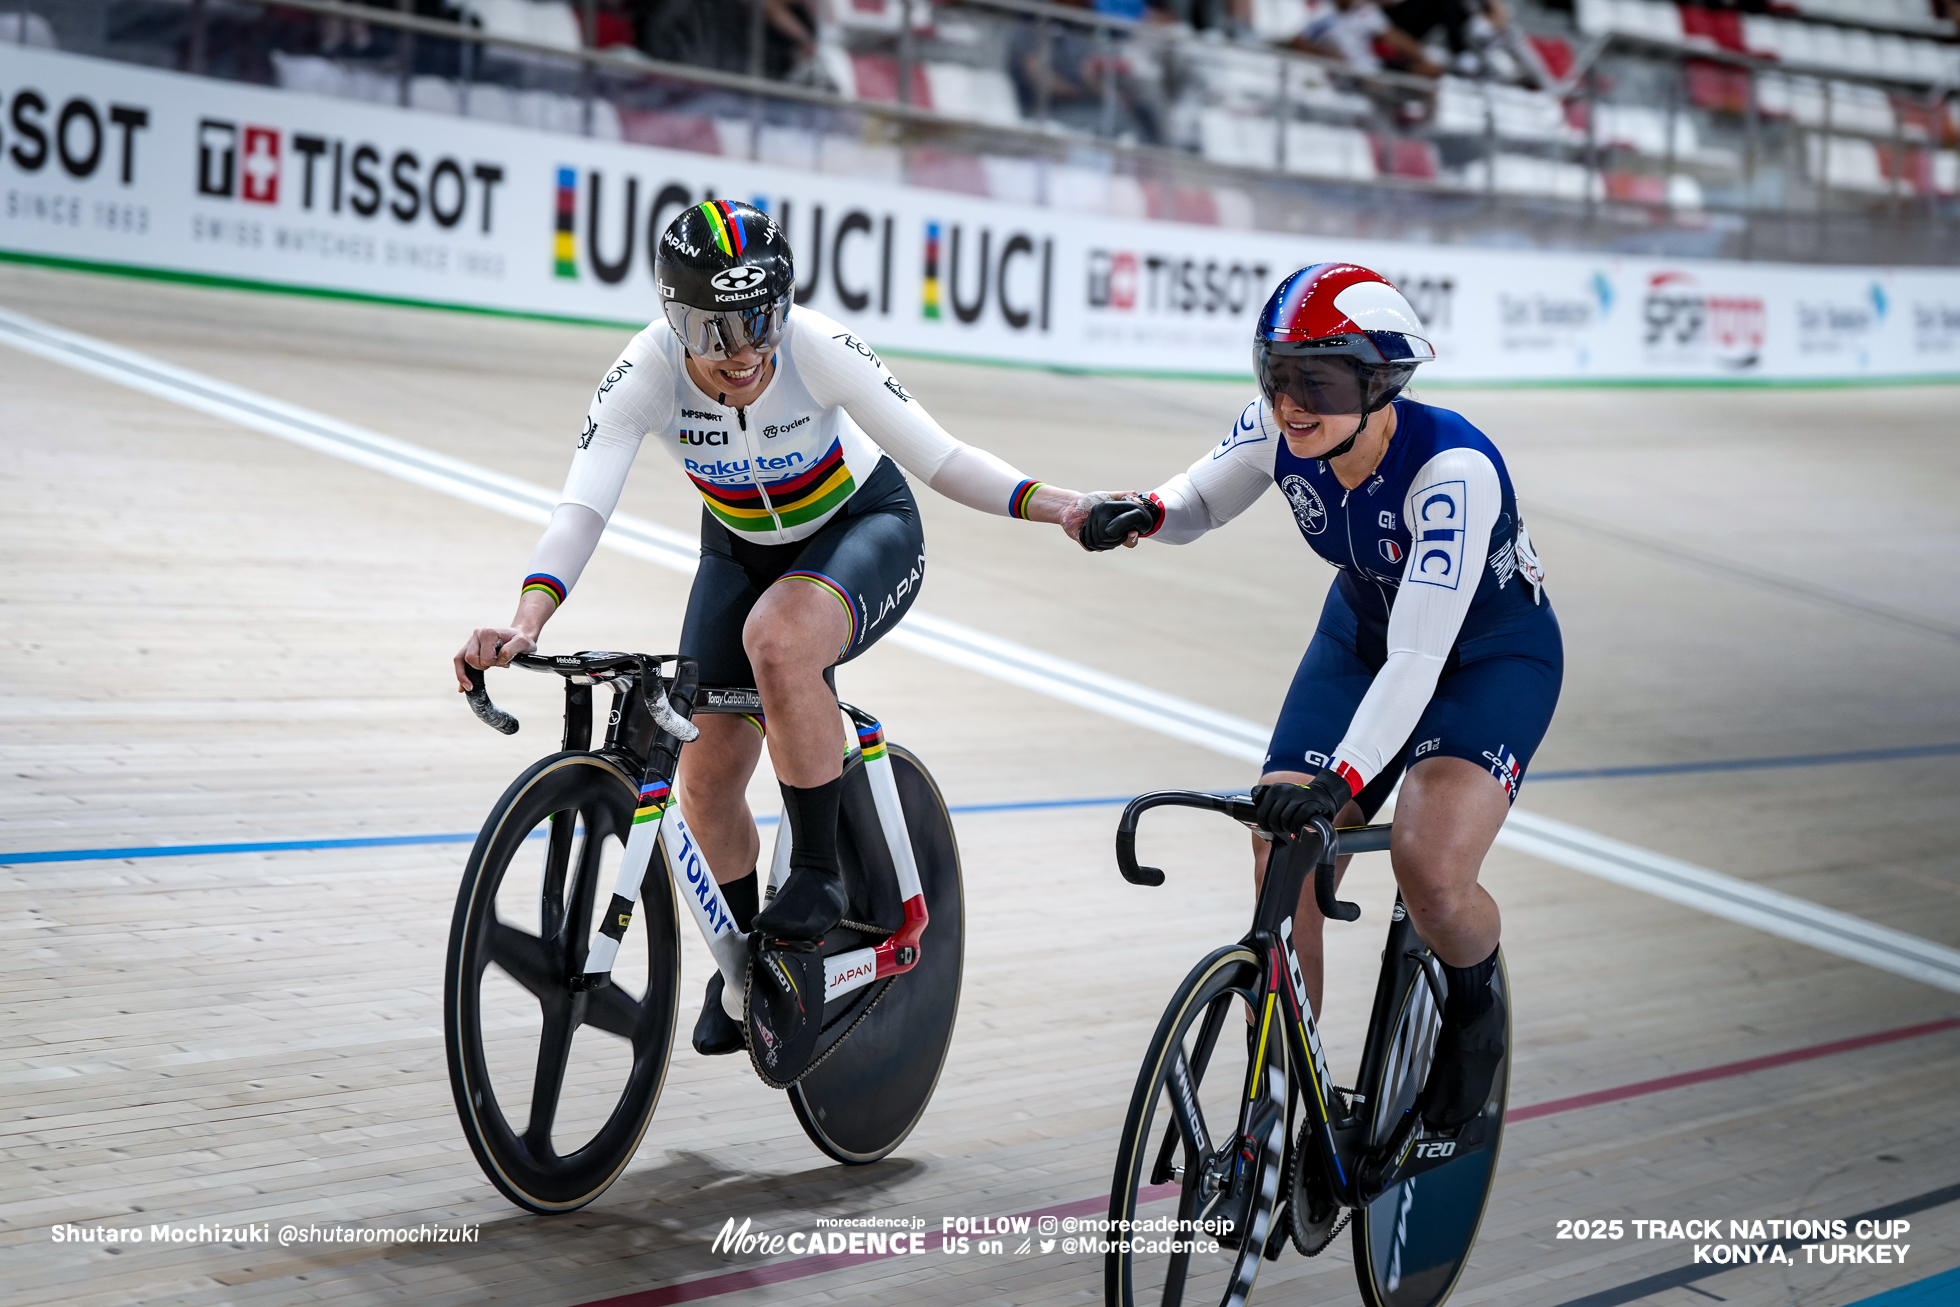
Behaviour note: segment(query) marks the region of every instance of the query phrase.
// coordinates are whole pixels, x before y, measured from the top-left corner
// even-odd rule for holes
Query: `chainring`
[[[1313,1257],[1326,1250],[1346,1224],[1349,1216],[1329,1192],[1317,1164],[1318,1149],[1311,1137],[1312,1123],[1306,1122],[1287,1162],[1287,1172],[1284,1183],[1287,1196],[1286,1222],[1294,1247],[1302,1256]]]

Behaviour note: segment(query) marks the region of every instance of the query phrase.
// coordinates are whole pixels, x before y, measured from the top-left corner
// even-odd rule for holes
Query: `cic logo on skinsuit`
[[[1413,563],[1406,580],[1454,590],[1459,589],[1464,551],[1466,483],[1460,480],[1432,484],[1412,494],[1413,519],[1411,523]]]

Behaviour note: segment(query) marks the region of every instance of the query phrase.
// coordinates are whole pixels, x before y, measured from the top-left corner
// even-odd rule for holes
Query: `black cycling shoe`
[[[740,1051],[745,1043],[741,1024],[728,1016],[723,1006],[724,978],[717,968],[708,981],[704,1005],[693,1032],[692,1044],[696,1052],[704,1056],[718,1056]]]
[[[1490,1007],[1483,1014],[1466,1022],[1456,1020],[1446,1004],[1443,1027],[1438,1035],[1434,1060],[1416,1106],[1426,1127],[1442,1130],[1456,1129],[1478,1116],[1489,1099],[1497,1071],[1505,1054],[1506,1010],[1502,997],[1493,993]]]
[[[792,870],[782,889],[754,918],[753,931],[762,938],[771,940],[818,941],[839,923],[847,909],[847,898],[841,873],[835,870],[805,866]]]

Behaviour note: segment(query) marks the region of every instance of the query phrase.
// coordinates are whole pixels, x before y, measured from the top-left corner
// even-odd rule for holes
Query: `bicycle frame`
[[[1338,830],[1318,821],[1313,832],[1290,844],[1275,839],[1245,944],[1260,957],[1261,977],[1254,999],[1260,1033],[1237,1123],[1241,1149],[1264,1147],[1274,1121],[1291,1127],[1289,1066],[1304,1080],[1298,1093],[1337,1200],[1343,1207],[1362,1208],[1392,1187],[1483,1142],[1477,1121],[1420,1149],[1421,1118],[1411,1110],[1380,1144],[1370,1138],[1372,1107],[1359,1092],[1339,1090],[1331,1079],[1293,942],[1294,914],[1309,876],[1314,878],[1316,901],[1323,915],[1339,920],[1357,920],[1360,909],[1335,897],[1335,868],[1341,855],[1388,850],[1391,826],[1368,826]],[[1390,1056],[1396,1015],[1389,1007],[1419,971],[1440,1010],[1446,987],[1438,965],[1419,939],[1398,896],[1391,918],[1358,1085],[1380,1084]],[[1161,885],[1163,872],[1136,863],[1135,818],[1150,807],[1169,805],[1203,808],[1224,813],[1259,833],[1249,798],[1167,790],[1138,797],[1125,811],[1116,838],[1121,873],[1134,884]],[[1172,1110],[1186,1139],[1202,1137],[1202,1127],[1189,1116],[1188,1093],[1171,1094]]]
[[[740,1021],[752,935],[739,931],[707,860],[671,791],[683,745],[699,735],[691,720],[696,714],[742,714],[761,718],[762,702],[756,689],[699,687],[693,659],[583,652],[572,656],[521,655],[513,664],[566,677],[565,750],[589,750],[592,723],[591,686],[609,683],[615,693],[602,752],[639,763],[623,731],[636,694],[656,724],[638,784],[638,803],[614,889],[588,953],[585,972],[571,981],[574,991],[604,988],[639,899],[657,845],[684,884],[677,885],[724,978],[724,1006]],[[896,873],[905,918],[900,929],[885,942],[825,958],[825,1002],[916,967],[929,915],[881,723],[859,708],[839,703],[852,719],[879,821]],[[478,716],[508,734],[517,730],[516,719],[491,705],[478,672],[469,699]],[[788,821],[780,818],[769,880],[772,892],[786,878],[793,845]],[[676,664],[672,680],[661,677],[659,668],[668,661]]]

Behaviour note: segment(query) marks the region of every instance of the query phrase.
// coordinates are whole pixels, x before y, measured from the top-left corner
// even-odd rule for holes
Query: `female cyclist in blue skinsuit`
[[[1449,984],[1437,1057],[1418,1107],[1432,1128],[1458,1127],[1483,1109],[1503,1050],[1505,1014],[1490,981],[1497,964],[1500,912],[1477,876],[1555,709],[1563,672],[1560,634],[1502,457],[1490,440],[1456,413],[1398,397],[1419,364],[1435,357],[1413,309],[1385,278],[1352,264],[1319,264],[1282,281],[1261,313],[1254,346],[1262,397],[1247,406],[1219,446],[1153,492],[1108,500],[1090,510],[1077,538],[1088,549],[1106,549],[1148,538],[1184,544],[1234,518],[1274,484],[1285,495],[1308,546],[1338,570],[1314,634],[1284,702],[1255,795],[1264,829],[1297,835],[1316,817],[1347,826],[1370,820],[1400,779],[1391,856],[1411,920],[1443,965]],[[1305,895],[1295,918],[1295,938],[1314,1008],[1319,1009],[1322,973],[1321,916]],[[1255,842],[1255,875],[1262,875],[1269,846]]]

